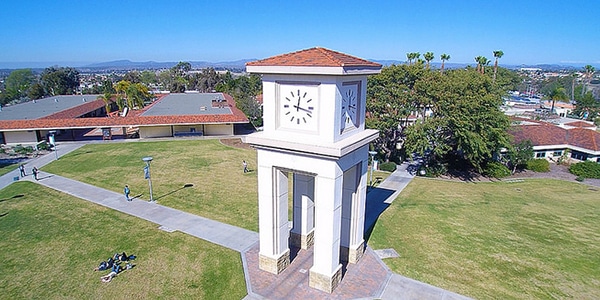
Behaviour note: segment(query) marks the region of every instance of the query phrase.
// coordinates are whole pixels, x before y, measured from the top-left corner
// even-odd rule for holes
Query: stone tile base
[[[290,262],[290,251],[288,248],[280,257],[274,258],[266,256],[259,254],[259,268],[270,273],[274,274],[278,274],[282,272],[289,266]]]
[[[313,246],[314,242],[314,229],[307,233],[309,234],[303,235],[296,233],[290,232],[290,243],[292,247],[295,247],[306,250]]]
[[[315,272],[311,268],[309,276],[309,286],[316,289],[329,293],[333,292],[340,282],[342,278],[342,267],[341,263],[331,275],[326,275]]]
[[[340,259],[343,261],[354,264],[358,263],[362,257],[364,253],[365,249],[364,241],[358,245],[354,248],[349,248],[341,246],[340,249]]]

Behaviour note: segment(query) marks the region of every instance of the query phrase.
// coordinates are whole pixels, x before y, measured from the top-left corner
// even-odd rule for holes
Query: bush
[[[510,175],[511,175],[511,171],[504,165],[498,162],[490,162],[492,163],[488,163],[483,171],[483,175],[487,177],[500,178],[506,177]]]
[[[46,142],[38,144],[37,148],[39,149],[37,150],[42,150],[42,151],[46,150],[50,150],[50,145],[47,143]]]
[[[29,146],[27,146],[25,147],[20,144],[17,144],[13,149],[14,152],[18,154],[28,154],[34,152],[34,151],[33,147]]]
[[[600,178],[600,164],[590,161],[583,161],[585,162],[581,162],[571,165],[569,169],[570,173],[571,173],[579,177],[588,178]]]
[[[384,162],[379,165],[379,169],[383,171],[392,172],[394,172],[396,169],[396,164],[393,162]]]
[[[545,159],[533,159],[529,161],[528,161],[526,165],[526,169],[536,172],[548,172],[550,171],[550,167],[549,162]]]

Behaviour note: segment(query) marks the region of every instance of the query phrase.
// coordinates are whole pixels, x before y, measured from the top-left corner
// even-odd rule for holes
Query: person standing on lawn
[[[247,163],[244,159],[243,161],[243,169],[244,167],[243,172],[245,173],[249,172],[247,167],[248,167]]]

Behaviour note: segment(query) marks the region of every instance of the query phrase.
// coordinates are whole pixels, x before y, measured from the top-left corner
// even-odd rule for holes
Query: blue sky
[[[60,63],[72,66],[123,59],[135,61],[207,61],[214,62],[253,58],[262,58],[317,46],[324,47],[368,59],[406,60],[406,52],[434,52],[437,62],[442,52],[451,55],[450,63],[473,63],[475,56],[483,55],[493,60],[493,50],[503,50],[502,64],[574,63],[600,66],[600,3],[594,0],[447,1],[310,1],[234,1],[220,1],[92,0],[69,1],[3,0],[0,12],[0,66],[31,67],[30,62]]]

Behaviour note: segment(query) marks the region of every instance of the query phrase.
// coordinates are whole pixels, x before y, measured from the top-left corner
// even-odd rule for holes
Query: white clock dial
[[[342,91],[342,95],[341,122],[341,127],[342,131],[348,129],[357,128],[359,120],[358,120],[360,108],[359,106],[360,104],[358,92],[358,84],[354,83],[350,85],[343,85]]]
[[[317,101],[318,103],[316,88],[311,86],[285,86],[280,89],[279,112],[279,123],[281,127],[305,130],[316,130],[317,118]]]

